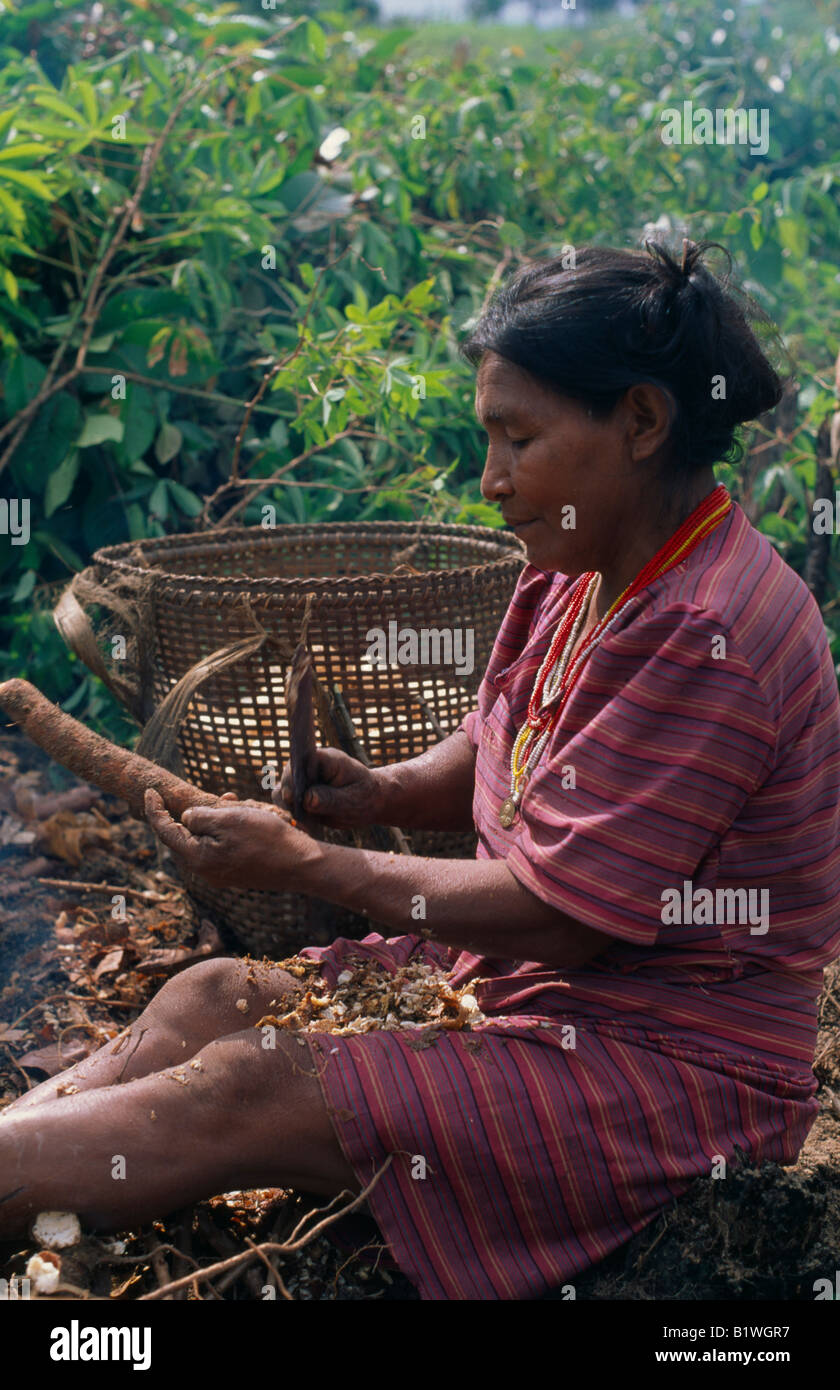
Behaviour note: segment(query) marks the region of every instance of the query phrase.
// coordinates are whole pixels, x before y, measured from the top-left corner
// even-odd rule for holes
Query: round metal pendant
[[[506,829],[511,826],[515,818],[517,810],[517,806],[512,797],[508,796],[503,802],[500,808],[499,814],[499,818],[501,826]]]

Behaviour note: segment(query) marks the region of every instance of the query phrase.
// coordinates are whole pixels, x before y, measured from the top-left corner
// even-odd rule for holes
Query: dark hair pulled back
[[[722,459],[737,460],[744,452],[734,433],[737,425],[756,418],[779,402],[785,382],[760,346],[754,323],[779,362],[790,363],[775,328],[759,305],[730,282],[731,257],[718,242],[684,240],[680,257],[660,242],[646,241],[643,252],[588,246],[576,249],[573,266],[560,257],[526,264],[501,286],[461,346],[461,354],[476,368],[487,350],[506,358],[561,394],[580,401],[601,419],[610,413],[629,386],[639,382],[652,382],[670,394],[673,413],[669,463],[674,471],[694,471]],[[727,276],[720,280],[702,261],[712,247],[727,256]]]

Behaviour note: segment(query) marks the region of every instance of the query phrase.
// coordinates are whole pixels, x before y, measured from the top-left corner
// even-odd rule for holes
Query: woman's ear
[[[626,413],[625,423],[632,457],[637,461],[643,461],[659,453],[667,443],[676,417],[677,409],[676,403],[670,392],[652,382],[633,383],[627,390],[622,403]]]

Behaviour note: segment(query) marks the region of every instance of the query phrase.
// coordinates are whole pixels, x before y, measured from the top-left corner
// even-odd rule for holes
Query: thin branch
[[[268,1270],[277,1287],[278,1287],[284,1299],[288,1301],[294,1301],[283,1280],[279,1273],[271,1263],[268,1258],[263,1249],[255,1244],[251,1238],[246,1236],[245,1239],[247,1245],[257,1254]]]
[[[33,1089],[33,1084],[27,1074],[19,1064],[8,1044],[0,1040],[0,1043],[6,1052],[11,1063],[24,1079],[27,1091]]]
[[[95,996],[86,996],[66,991],[57,991],[46,996],[28,1009],[9,1025],[10,1029],[17,1029],[21,1022],[31,1014],[36,1012],[44,1006],[57,1000],[65,1002],[69,999],[88,1005],[113,1005],[123,1007],[136,1008],[136,1003],[113,996],[102,998]]]
[[[51,1002],[58,1000],[65,1000],[70,996],[63,991],[49,993],[42,999],[30,1007],[16,1018],[10,1025],[10,1029],[17,1029],[26,1018]],[[92,999],[85,1002],[97,1002]]]
[[[216,498],[224,494],[232,485],[245,489],[254,489],[261,490],[272,485],[286,473],[315,454],[322,452],[341,439],[353,433],[354,429],[346,428],[322,443],[311,446],[281,467],[276,473],[265,479],[240,479],[233,483],[228,479],[216,489],[206,501],[202,514],[202,520],[210,515],[210,510]],[[246,495],[230,508],[212,529],[220,528],[247,505],[251,499],[246,491]]]
[[[250,1262],[260,1251],[285,1255],[293,1253],[306,1245],[330,1226],[362,1205],[392,1162],[393,1155],[389,1154],[368,1185],[348,1204],[316,1224],[301,1239],[284,1243],[266,1242],[211,1265],[193,1274],[185,1276],[140,1297],[139,1301],[154,1301],[159,1300],[181,1288],[200,1280],[206,1280]]]
[[[510,263],[513,254],[512,249],[507,246],[501,259],[497,264],[488,283],[480,311],[479,316],[483,315],[502,276]]]
[[[252,400],[248,402],[243,420],[236,438],[233,453],[229,481],[234,484],[239,478],[239,461],[242,445],[253,411],[261,400],[271,382],[302,350],[304,339],[304,330],[318,296],[324,276],[348,253],[350,242],[334,260],[322,267],[312,291],[304,314],[298,328],[298,339],[293,349],[282,359],[273,365],[264,375],[259,387]]]
[[[238,56],[201,77],[188,88],[177,101],[156,140],[144,149],[139,173],[134,191],[125,204],[119,224],[109,239],[107,229],[100,242],[99,258],[92,268],[84,294],[71,318],[66,336],[58,346],[39,390],[30,402],[0,429],[0,441],[11,435],[10,442],[0,458],[0,474],[26,434],[34,417],[43,404],[83,371],[96,322],[107,294],[100,292],[105,275],[117,251],[123,242],[172,130],[185,107],[224,74],[252,59],[250,52]],[[56,380],[55,373],[70,343],[75,327],[81,321],[84,326],[73,369]],[[303,15],[263,42],[262,46],[267,47],[286,37],[305,20]]]
[[[69,880],[47,877],[37,876],[35,881],[46,885],[76,891],[95,891],[138,898],[143,901],[150,902],[166,901],[171,895],[158,893],[151,890],[140,890],[129,887],[82,881]]]
[[[252,490],[231,507],[211,529],[219,529],[254,500],[254,496],[276,484],[293,468],[313,455],[323,452],[343,437],[366,438],[385,441],[394,449],[413,459],[418,458],[415,453],[392,439],[378,432],[349,426],[319,445],[313,446],[285,464],[273,474],[263,478],[239,479],[232,483],[228,480],[217,488],[206,501],[202,517],[209,514],[209,510],[216,498],[222,495],[232,486]],[[335,489],[336,484],[313,481],[285,480],[284,487]],[[374,483],[355,488],[341,487],[341,491],[347,494],[362,493],[372,490]],[[426,497],[428,490],[406,489],[401,495],[418,495]],[[407,482],[411,475],[407,475],[401,482]]]
[[[2,472],[27,432],[33,416],[47,400],[62,390],[78,376],[78,370],[74,367],[46,387],[46,383],[49,379],[53,369],[53,363],[57,364],[65,351],[65,344],[61,344],[55,355],[40,390],[34,399],[0,429],[0,442],[11,432],[11,441],[0,458],[0,474]],[[78,319],[77,315],[72,324],[72,332]]]
[[[244,408],[248,403],[221,393],[200,388],[190,387],[173,382],[150,377],[118,367],[93,366],[86,363],[84,372],[112,376],[118,374],[136,383],[207,401]],[[283,418],[282,412],[260,404],[254,408],[278,418]]]
[[[338,485],[334,482],[320,482],[312,480],[292,480],[288,479],[283,483],[283,487],[305,489],[338,490]],[[403,486],[404,479],[400,479],[400,498],[416,496],[429,500],[430,489],[417,488],[411,489]],[[355,488],[349,488],[342,485],[340,489],[343,494],[348,495],[367,493],[375,490],[384,485],[372,482]],[[264,481],[269,483],[273,480],[269,479]]]

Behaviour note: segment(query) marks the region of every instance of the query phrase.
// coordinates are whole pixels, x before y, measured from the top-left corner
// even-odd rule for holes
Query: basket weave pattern
[[[93,555],[93,575],[105,588],[127,576],[142,579],[153,643],[153,691],[158,704],[193,665],[232,642],[263,630],[268,635],[257,650],[207,677],[196,691],[178,732],[179,770],[189,781],[216,794],[232,791],[242,798],[270,800],[270,788],[262,786],[267,766],[281,770],[289,751],[284,693],[287,658],[299,640],[307,599],[311,606],[306,640],[324,690],[339,686],[356,731],[374,767],[414,757],[454,730],[470,709],[524,559],[516,538],[489,528],[392,523],[291,525],[265,530],[240,527],[105,548]],[[303,945],[368,931],[371,923],[291,894],[217,889],[195,878],[185,883],[199,907],[215,918],[233,941],[255,954],[286,955]],[[455,665],[422,663],[375,666],[365,660],[371,628],[387,632],[392,631],[473,632],[473,670],[459,672]],[[408,832],[414,852],[465,858],[475,851],[472,835]],[[355,843],[348,832],[328,832],[337,843]],[[441,656],[433,634],[429,651]]]

